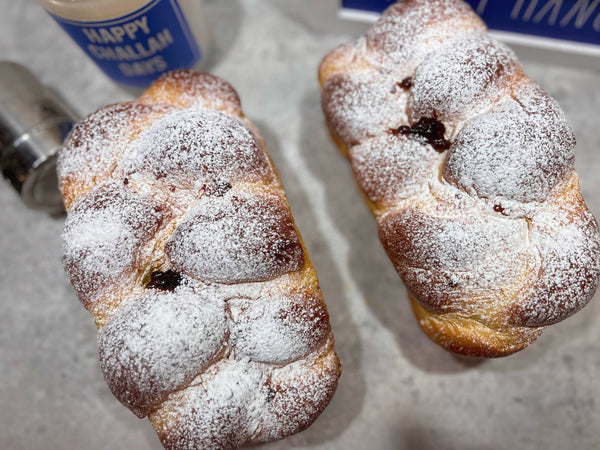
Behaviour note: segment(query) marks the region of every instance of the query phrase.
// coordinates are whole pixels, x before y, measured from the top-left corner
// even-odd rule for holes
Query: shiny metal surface
[[[37,79],[25,66],[10,61],[1,61],[0,66],[0,165],[4,177],[10,182],[20,195],[24,203],[31,208],[44,210],[53,213],[63,210],[62,200],[59,193],[56,176],[56,156],[77,115],[56,95],[47,87],[40,83]]]

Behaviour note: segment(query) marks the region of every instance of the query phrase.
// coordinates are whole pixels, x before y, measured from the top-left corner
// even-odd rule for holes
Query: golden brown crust
[[[63,145],[69,149],[69,159],[64,158],[65,152],[59,153],[58,168],[61,174],[59,181],[66,209],[69,211],[74,200],[81,197],[96,185],[104,182],[109,179],[125,147],[143,130],[172,110],[169,105],[148,105],[137,102],[125,102],[104,107],[84,118],[68,136]]]
[[[156,104],[164,103],[184,108],[199,107],[221,111],[230,115],[242,117],[241,105],[238,94],[232,86],[224,80],[209,73],[182,70],[172,72],[160,78],[149,87],[139,98],[139,103]]]
[[[323,59],[319,71],[323,111],[334,140],[351,162],[355,177],[376,219],[380,240],[411,295],[418,321],[427,335],[449,351],[485,357],[503,356],[522,349],[539,335],[542,328],[577,313],[592,297],[600,280],[600,234],[597,224],[582,199],[574,169],[575,138],[558,103],[525,75],[513,51],[488,36],[484,24],[462,0],[404,0],[389,7],[364,37],[333,50]]]
[[[283,188],[256,127],[243,115],[237,93],[227,82],[212,75],[178,70],[162,77],[136,101],[107,106],[77,124],[60,155],[59,178],[68,212],[64,234],[64,266],[83,305],[91,312],[97,325],[100,362],[103,374],[113,394],[139,417],[148,416],[166,448],[234,448],[250,443],[283,438],[307,428],[329,403],[335,391],[340,371],[328,315],[315,271],[293,219]]]
[[[214,379],[220,376],[234,383],[239,376],[231,365],[222,365],[218,372],[206,373],[193,382],[188,392],[176,392],[171,395],[162,407],[153,412],[149,418],[165,448],[171,449],[188,448],[190,442],[194,442],[196,448],[226,448],[237,447],[246,442],[261,443],[273,441],[302,431],[308,427],[325,408],[336,389],[341,370],[338,359],[333,348],[333,340],[331,336],[308,362],[299,361],[294,363],[293,372],[284,368],[276,369],[268,380],[261,380],[257,374],[261,367],[255,366],[249,369],[256,377],[257,390],[265,392],[269,402],[263,412],[262,423],[245,424],[245,429],[240,429],[240,422],[245,420],[245,405],[235,404],[238,399],[234,388],[230,388],[234,393],[233,400],[230,405],[223,401],[220,390],[214,386],[223,386],[227,383],[213,383]],[[206,427],[205,415],[215,416],[211,425]],[[209,410],[206,409],[206,405],[211,403],[215,406]]]
[[[504,327],[496,329],[483,325],[480,320],[469,318],[457,313],[439,314],[432,313],[421,306],[413,297],[409,295],[415,316],[421,329],[434,341],[449,351],[469,356],[490,358],[507,356],[521,350],[536,339],[542,332],[541,327]]]

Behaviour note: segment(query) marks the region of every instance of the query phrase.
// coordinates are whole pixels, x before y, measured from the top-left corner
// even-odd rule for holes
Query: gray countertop
[[[335,18],[335,1],[244,0],[222,2],[206,1],[206,12],[212,26],[213,44],[209,70],[229,81],[239,92],[245,113],[259,126],[285,186],[295,219],[316,267],[330,315],[343,370],[338,391],[329,407],[308,431],[265,447],[271,449],[587,449],[600,447],[600,294],[579,314],[545,330],[542,336],[526,350],[505,359],[478,361],[459,359],[437,347],[421,332],[412,314],[405,290],[378,242],[375,224],[355,185],[349,166],[328,136],[320,109],[317,68],[321,58],[333,47],[362,33],[368,25],[344,23]],[[61,268],[61,233],[64,219],[26,209],[6,182],[0,185],[0,293],[0,449],[159,449],[161,445],[148,421],[138,419],[113,398],[102,377],[97,359],[96,330],[91,317],[77,300]],[[0,58],[21,62],[62,95],[82,116],[108,103],[129,99],[130,95],[107,80],[38,5],[31,1],[0,0]],[[526,55],[521,59],[527,73],[560,102],[578,138],[576,166],[584,196],[595,217],[600,217],[600,73],[541,62]]]

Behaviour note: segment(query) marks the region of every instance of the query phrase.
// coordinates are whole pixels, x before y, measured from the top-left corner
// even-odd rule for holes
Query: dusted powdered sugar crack
[[[224,348],[228,332],[227,328],[225,304],[223,299],[206,297],[203,291],[179,289],[168,293],[150,293],[128,301],[119,308],[111,319],[100,331],[98,336],[101,364],[106,379],[115,396],[141,418],[157,408],[170,392],[183,387],[215,361]]]
[[[136,101],[104,107],[77,124],[59,155],[59,178],[68,213],[64,231],[64,267],[82,303],[92,314],[97,325],[100,365],[106,381],[116,398],[139,417],[148,416],[165,448],[231,448],[283,438],[308,428],[329,403],[336,389],[341,367],[334,349],[329,318],[314,269],[295,225],[280,182],[254,125],[242,113],[237,93],[228,83],[212,75],[188,71],[175,71],[160,78]]]
[[[202,109],[185,109],[166,116],[152,125],[147,132],[131,143],[127,149],[131,154],[124,169],[124,175],[129,176],[133,173],[147,173],[157,179],[166,179],[166,182],[184,185],[192,181],[200,185],[194,187],[199,189],[207,183],[225,180],[231,183],[246,179],[253,182],[272,179],[273,174],[266,156],[248,129],[238,121],[217,111]]]
[[[355,145],[369,137],[381,134],[384,130],[396,128],[402,123],[402,117],[405,113],[407,97],[401,90],[397,89],[393,78],[375,74],[376,80],[366,77],[362,78],[360,73],[353,76],[342,74],[335,75],[325,87],[322,99],[323,108],[332,118],[330,125],[338,137],[351,145]]]
[[[307,356],[311,349],[311,342],[324,342],[329,332],[327,311],[323,307],[319,298],[308,293],[302,292],[293,292],[283,293],[277,292],[263,296],[263,301],[244,299],[233,299],[228,302],[232,317],[230,329],[232,345],[239,357],[247,357],[254,361],[283,365]],[[279,336],[275,341],[272,336]]]
[[[322,87],[322,107],[333,137],[350,160],[358,182],[377,221],[380,240],[408,290],[420,326],[435,341],[448,350],[469,355],[491,357],[508,355],[522,349],[539,336],[543,327],[561,321],[583,308],[593,296],[600,280],[600,235],[597,223],[583,202],[574,168],[575,137],[558,103],[525,75],[512,50],[488,36],[484,23],[462,0],[404,0],[389,7],[363,38],[334,49],[321,63],[319,77]]]
[[[361,57],[371,62],[372,66],[384,71],[392,73],[400,79],[413,75],[416,68],[423,60],[425,56],[438,48],[448,39],[464,34],[486,31],[485,25],[466,3],[459,1],[435,0],[427,0],[415,8],[413,1],[404,1],[393,4],[388,9],[367,33],[365,37],[367,50]]]
[[[300,270],[304,264],[303,250],[285,204],[277,197],[254,193],[240,192],[233,194],[230,189],[226,194],[219,196],[206,196],[198,201],[183,219],[164,249],[175,269],[198,279],[226,283],[268,280],[292,271]]]
[[[65,201],[65,206],[69,207],[73,200],[80,197],[94,186],[109,180],[116,165],[121,159],[129,143],[150,124],[159,119],[169,112],[176,111],[173,106],[166,104],[145,104],[134,102],[128,102],[106,106],[85,118],[74,128],[65,141],[65,146],[70,149],[68,158],[58,156],[58,169],[61,174],[59,182]]]
[[[522,76],[521,67],[510,49],[483,33],[473,33],[446,40],[439,48],[427,56],[417,67],[412,82],[408,112],[410,122],[415,122],[424,117],[434,117],[442,122],[450,132],[448,137],[452,136],[452,131],[475,111],[481,111],[494,100],[503,96],[510,92],[510,87],[515,78]]]
[[[518,88],[513,95],[495,104],[486,114],[477,115],[467,122],[458,133],[442,170],[445,179],[457,185],[463,190],[485,198],[500,197],[521,202],[544,202],[555,187],[573,172],[575,139],[558,104],[532,82]],[[533,103],[536,107],[535,111],[522,106]]]
[[[81,301],[88,307],[116,284],[125,284],[125,278],[135,278],[137,274],[135,267],[139,265],[140,250],[147,241],[169,217],[168,210],[150,198],[144,198],[139,196],[117,183],[108,182],[90,190],[82,200],[72,209],[66,220],[63,236],[64,244],[63,264]]]

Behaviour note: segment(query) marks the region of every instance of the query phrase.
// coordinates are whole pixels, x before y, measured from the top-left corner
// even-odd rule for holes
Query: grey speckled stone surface
[[[297,222],[318,272],[329,310],[344,371],[337,393],[328,409],[307,432],[264,447],[271,449],[588,449],[600,447],[600,301],[599,294],[580,314],[547,329],[538,341],[513,357],[489,361],[463,361],[443,351],[422,334],[413,318],[404,289],[379,244],[374,223],[354,183],[349,166],[328,137],[320,109],[316,71],[321,57],[336,45],[362,33],[368,25],[342,23],[334,17],[336,2],[312,0],[305,2],[247,0],[220,2],[214,0],[205,2],[214,40],[209,70],[231,82],[239,92],[245,112],[260,127],[284,183]],[[138,419],[115,400],[103,381],[97,360],[96,331],[90,315],[80,306],[65,277],[60,264],[62,219],[26,209],[6,182],[0,186],[0,293],[0,449],[157,449],[161,447],[148,421]],[[131,98],[105,78],[35,2],[0,0],[0,58],[24,63],[61,94],[83,115],[105,104]],[[578,137],[577,162],[583,193],[591,210],[600,217],[600,73],[535,62],[526,55],[521,59],[528,73],[560,101]]]

